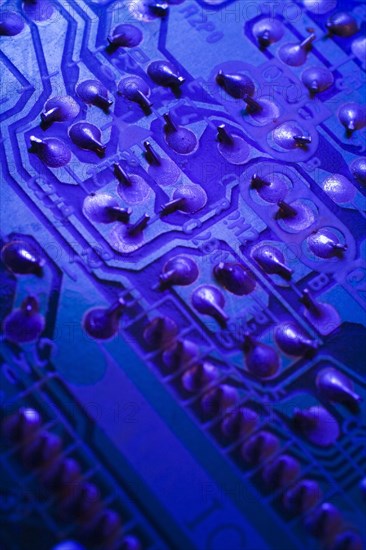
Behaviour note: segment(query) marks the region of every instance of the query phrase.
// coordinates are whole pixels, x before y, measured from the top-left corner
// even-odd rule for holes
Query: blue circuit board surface
[[[0,157],[1,161],[0,364],[0,550],[361,550],[366,547],[366,269],[365,258],[366,200],[366,4],[361,0],[6,0],[0,4]]]

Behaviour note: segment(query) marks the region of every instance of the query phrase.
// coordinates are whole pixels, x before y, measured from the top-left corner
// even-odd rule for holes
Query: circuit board
[[[7,0],[0,5],[1,121],[0,405],[1,409],[0,550],[361,550],[366,547],[366,333],[365,196],[366,174],[366,4],[360,0],[233,1],[229,0]]]

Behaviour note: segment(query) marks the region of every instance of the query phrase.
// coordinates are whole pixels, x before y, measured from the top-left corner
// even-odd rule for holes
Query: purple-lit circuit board
[[[361,0],[241,0],[7,0],[0,5],[1,119],[1,187],[0,550],[363,550],[366,536],[365,404],[366,390],[366,268],[365,264],[366,106],[366,4]]]

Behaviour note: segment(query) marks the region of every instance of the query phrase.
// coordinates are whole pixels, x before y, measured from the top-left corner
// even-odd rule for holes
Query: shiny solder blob
[[[252,466],[264,463],[273,455],[274,455],[279,448],[279,440],[277,436],[266,430],[261,430],[253,435],[246,441],[243,444],[241,448],[241,454],[244,460]]]
[[[171,62],[163,60],[157,60],[159,61],[154,61],[148,66],[147,73],[153,82],[161,86],[168,87],[175,90],[181,86],[185,81],[184,77],[180,75],[178,70]]]
[[[132,212],[131,208],[125,208],[121,207],[116,199],[112,196],[106,193],[92,193],[84,199],[83,208],[83,213],[92,220],[99,223],[112,223],[116,221],[127,223]]]
[[[351,48],[353,54],[362,64],[363,68],[365,67],[366,63],[366,37],[364,36],[360,36],[356,38],[355,38],[352,43]]]
[[[169,11],[169,3],[162,0],[134,0],[136,1],[127,6],[132,16],[138,20],[143,21],[152,21],[157,18],[164,18],[168,15]]]
[[[337,531],[342,522],[342,518],[338,509],[332,504],[328,502],[324,502],[313,510],[306,518],[306,526],[311,533],[315,536],[323,539],[327,536],[329,540]]]
[[[275,458],[263,468],[262,477],[266,484],[272,488],[282,488],[289,485],[297,478],[300,473],[300,464],[294,457],[289,454],[281,454]]]
[[[309,337],[307,334],[302,328],[292,321],[291,321],[281,323],[275,327],[275,341],[282,351],[289,355],[299,356],[313,352],[318,348],[318,343]]]
[[[185,368],[192,364],[196,364],[199,360],[199,348],[195,343],[187,339],[174,339],[171,342],[167,349],[163,352],[162,357],[164,368],[169,372],[185,367]]]
[[[226,438],[233,439],[239,438],[252,432],[259,425],[259,416],[254,410],[246,406],[242,406],[240,407],[228,412],[223,419],[221,423],[221,431]]]
[[[223,413],[236,405],[238,396],[235,388],[226,384],[219,384],[205,393],[200,400],[200,406],[203,413],[206,417],[210,417],[223,414]]]
[[[198,312],[212,317],[221,325],[225,326],[228,319],[228,317],[224,310],[225,303],[225,299],[221,291],[216,287],[212,285],[202,285],[196,289],[192,295],[192,305]]]
[[[83,326],[88,335],[95,339],[105,340],[114,337],[118,330],[120,318],[126,306],[125,301],[121,298],[120,298],[108,308],[95,308],[88,311],[83,320]]]
[[[60,122],[69,121],[75,119],[78,115],[80,111],[80,108],[76,101],[70,96],[57,96],[50,99],[45,103],[44,110],[41,114],[42,125],[46,127],[50,126],[53,122]]]
[[[1,259],[7,268],[12,272],[18,274],[34,274],[40,276],[42,273],[42,269],[45,262],[44,261],[40,254],[29,242],[20,240],[12,240],[4,245],[1,250]]]
[[[23,30],[24,26],[24,22],[22,18],[18,13],[11,11],[2,11],[0,14],[0,36],[14,36],[18,34]]]
[[[366,157],[359,157],[361,158],[357,158],[351,162],[350,167],[350,171],[352,175],[356,180],[357,181],[363,185],[366,185]]]
[[[337,0],[302,0],[304,6],[306,10],[317,15],[322,15],[327,13],[331,11],[337,7]]]
[[[216,76],[216,80],[217,84],[221,87],[231,96],[236,99],[242,99],[245,95],[253,96],[255,91],[255,85],[250,77],[244,74],[238,73],[224,73],[221,69]]]
[[[301,514],[305,513],[316,506],[322,497],[322,493],[319,485],[315,480],[309,479],[302,479],[296,483],[286,491],[283,497],[283,503],[285,508],[296,514]]]
[[[185,371],[181,377],[181,384],[185,390],[191,393],[197,392],[209,385],[213,382],[218,379],[219,375],[218,369],[213,365],[207,361],[203,361],[189,368]]]
[[[331,71],[325,67],[317,66],[306,68],[301,77],[303,83],[307,88],[312,96],[313,95],[323,92],[332,86],[334,82],[334,77]]]
[[[40,414],[36,409],[29,407],[22,407],[14,413],[4,419],[1,424],[1,431],[4,436],[11,441],[22,444],[25,443],[35,436],[39,430],[42,424],[42,419]]]
[[[356,189],[354,185],[343,175],[339,174],[333,174],[329,176],[322,182],[321,187],[334,202],[338,204],[345,204],[353,201],[356,193]],[[352,164],[351,162],[350,170],[352,171]],[[366,168],[366,161],[365,163],[365,170]]]
[[[252,32],[257,41],[258,45],[261,49],[267,48],[274,43],[278,42],[283,37],[285,30],[283,24],[280,20],[273,18],[262,18],[254,24],[252,28]]]
[[[252,256],[259,265],[264,272],[268,274],[278,275],[282,277],[287,280],[291,279],[293,272],[293,270],[287,266],[285,262],[285,258],[282,252],[278,249],[270,245],[264,245],[259,246],[252,251]]]
[[[256,283],[254,278],[250,272],[244,268],[241,264],[233,262],[220,262],[213,268],[213,273],[217,281],[226,289],[236,295],[245,295],[249,294],[254,290]]]
[[[85,103],[96,106],[104,110],[108,110],[113,103],[113,101],[109,99],[108,94],[108,90],[100,81],[96,80],[89,79],[79,83],[76,88],[76,91],[78,95]]]
[[[165,349],[171,347],[175,340],[178,334],[178,327],[174,320],[167,316],[158,316],[151,320],[144,329],[143,338],[148,346],[154,349]]]
[[[71,152],[67,145],[64,142],[57,138],[39,138],[35,136],[30,136],[30,140],[31,146],[29,150],[30,152],[35,154],[48,166],[54,168],[58,168],[67,164],[71,159]]]
[[[295,409],[293,417],[294,426],[307,440],[315,445],[322,447],[327,447],[333,444],[340,436],[340,430],[339,425],[335,417],[332,416],[327,409],[319,405],[315,405],[306,409]]]
[[[326,399],[327,401],[343,403],[348,406],[353,410],[357,408],[362,399],[360,395],[355,392],[353,383],[351,379],[343,373],[333,367],[325,367],[319,371],[316,377],[316,386],[320,396]]]
[[[350,13],[344,12],[338,12],[329,16],[325,26],[330,36],[331,35],[335,35],[341,37],[349,37],[353,35],[358,32],[358,26],[356,21],[354,17]]]
[[[276,375],[280,367],[279,356],[273,348],[255,339],[250,335],[246,333],[243,348],[247,370],[257,378],[262,379],[267,379]]]
[[[366,110],[365,106],[354,102],[350,102],[343,105],[340,109],[338,113],[339,120],[346,130],[348,135],[352,135],[356,130],[360,130],[366,126]]]
[[[10,341],[16,343],[25,343],[37,341],[45,327],[45,320],[43,316],[39,311],[39,304],[37,299],[32,296],[28,296],[21,304],[20,308],[16,309],[4,318],[3,329],[5,337]]]
[[[343,258],[348,246],[345,242],[341,242],[340,237],[330,228],[325,227],[319,229],[311,234],[307,239],[307,243],[311,251],[317,256],[322,259]]]
[[[173,205],[168,203],[162,206],[162,211],[168,213],[169,213],[173,207],[173,211],[178,210],[190,214],[197,212],[203,208],[207,202],[207,195],[203,188],[197,185],[185,184],[178,187],[173,194]]]
[[[149,99],[150,93],[150,89],[146,82],[140,77],[136,75],[124,77],[119,81],[118,86],[118,93],[126,99],[135,103],[139,105],[145,114],[150,114],[151,110],[152,104]]]
[[[127,24],[120,24],[113,28],[112,32],[108,35],[107,39],[110,45],[116,48],[120,47],[127,48],[132,48],[137,46],[142,42],[143,35],[140,29],[133,25]]]
[[[197,265],[194,260],[186,256],[175,256],[167,261],[164,265],[161,273],[159,277],[160,286],[163,288],[176,285],[181,286],[186,286],[192,284],[197,278],[199,273]]]
[[[301,66],[307,61],[307,57],[309,52],[316,37],[314,33],[312,33],[302,41],[298,43],[291,43],[285,44],[280,48],[279,52],[279,56],[282,61],[286,64],[292,66]]]
[[[104,156],[106,147],[101,141],[101,133],[100,129],[96,126],[92,124],[82,121],[75,124],[71,127],[69,131],[69,135],[73,143],[82,149],[94,152],[99,156]]]
[[[306,150],[311,143],[313,139],[294,121],[286,121],[275,128],[272,133],[274,142],[280,147],[286,150],[293,150],[297,148],[301,148]]]

